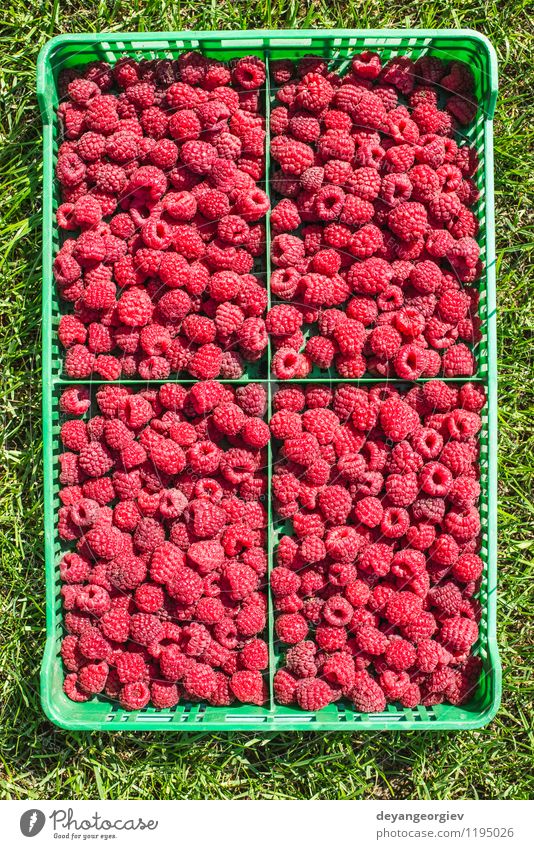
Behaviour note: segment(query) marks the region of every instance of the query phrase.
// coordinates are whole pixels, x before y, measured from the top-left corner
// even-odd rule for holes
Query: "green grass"
[[[525,0],[448,2],[445,14],[437,2],[414,3],[380,0],[298,3],[292,0],[211,2],[199,10],[199,2],[101,0],[90,8],[76,0],[51,3],[11,0],[3,7],[1,24],[0,117],[0,251],[1,285],[0,362],[3,403],[0,493],[0,540],[2,564],[0,619],[0,798],[360,798],[527,798],[532,796],[530,719],[532,703],[532,577],[533,463],[531,360],[533,235],[529,213],[532,208],[532,107],[529,112],[534,73],[529,52],[529,19]],[[78,734],[61,732],[44,718],[38,700],[38,673],[45,631],[42,520],[39,360],[40,332],[40,123],[34,95],[36,53],[47,38],[65,31],[337,27],[473,27],[491,37],[500,61],[500,92],[495,126],[500,386],[499,640],[504,668],[503,708],[489,727],[472,733],[278,734],[262,737],[251,734]]]

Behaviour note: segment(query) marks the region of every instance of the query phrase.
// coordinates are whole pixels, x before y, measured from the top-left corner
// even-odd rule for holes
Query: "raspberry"
[[[294,675],[299,678],[308,678],[315,677],[317,673],[317,666],[315,656],[317,650],[315,644],[311,641],[303,641],[291,647],[286,654],[286,662],[288,670]]]
[[[385,652],[385,660],[388,666],[399,672],[406,670],[413,666],[416,660],[417,654],[415,647],[410,643],[402,638],[398,638],[389,642]]]
[[[377,682],[364,670],[360,670],[355,673],[353,686],[350,693],[350,697],[358,711],[365,713],[382,712],[386,706],[386,699],[383,691]]]
[[[111,652],[111,646],[108,641],[97,628],[92,627],[85,630],[79,639],[78,647],[80,651],[85,658],[92,660],[100,660],[109,659]]]
[[[452,576],[462,583],[468,583],[472,581],[477,581],[481,576],[483,569],[483,563],[481,559],[478,555],[470,553],[466,553],[461,555],[453,565],[452,570]]]
[[[298,575],[290,569],[281,566],[277,566],[272,570],[270,582],[272,590],[275,596],[279,597],[297,592],[300,586],[300,579]]]
[[[125,610],[117,609],[113,609],[104,614],[100,620],[100,627],[105,637],[116,642],[126,642],[130,633],[130,616]]]
[[[244,646],[240,653],[240,661],[245,669],[251,671],[260,671],[266,668],[269,661],[267,644],[262,640],[257,638],[252,640]]]
[[[60,408],[63,413],[74,415],[82,415],[90,408],[90,399],[88,390],[82,387],[70,387],[63,392],[60,398]]]
[[[180,154],[181,160],[186,167],[195,174],[208,174],[211,170],[217,158],[217,149],[207,142],[196,140],[185,141],[181,149]]]
[[[275,161],[278,162],[284,174],[292,176],[299,176],[314,164],[314,156],[312,148],[306,144],[292,139],[287,136],[275,136],[271,141],[271,154]]]
[[[242,670],[234,673],[230,680],[230,688],[239,702],[261,705],[265,702],[267,696],[265,684],[262,677],[261,672],[257,671]]]
[[[305,352],[310,359],[312,363],[321,369],[329,369],[332,364],[336,350],[334,343],[330,340],[320,336],[315,336],[309,338],[306,344]]]
[[[325,681],[315,678],[303,678],[297,684],[295,694],[297,702],[300,708],[307,711],[317,711],[327,706],[333,699],[333,692],[329,685]]]
[[[236,393],[236,402],[247,415],[261,417],[265,414],[267,402],[267,397],[264,388],[259,383],[251,383],[237,388]]]
[[[380,408],[380,423],[384,432],[388,438],[398,442],[404,439],[412,433],[418,425],[419,421],[418,417],[414,410],[403,401],[397,398],[393,397],[385,401]]]
[[[303,321],[301,313],[295,307],[288,305],[280,304],[272,307],[269,311],[266,318],[266,327],[268,332],[277,335],[290,335],[300,328]]]
[[[245,637],[251,637],[261,632],[265,626],[266,619],[264,610],[258,605],[254,604],[249,604],[241,609],[236,617],[236,624],[239,634]]]
[[[247,56],[239,59],[235,64],[232,70],[232,79],[237,88],[247,91],[251,91],[261,88],[266,79],[266,75],[265,66],[261,59],[255,56]]]
[[[284,705],[294,703],[297,684],[297,680],[285,669],[283,668],[276,671],[273,682],[275,696],[277,703]]]
[[[338,485],[333,485],[327,487],[319,493],[319,506],[323,515],[326,520],[335,524],[343,524],[347,518],[352,506],[352,501],[348,492],[342,487]]]
[[[194,661],[183,653],[175,642],[163,647],[159,656],[160,669],[165,679],[174,682],[181,680],[189,669],[193,666]]]
[[[121,706],[126,710],[139,710],[145,707],[148,703],[150,699],[150,690],[148,686],[145,682],[137,681],[138,682],[127,683],[121,688],[119,700]]]
[[[150,686],[150,696],[152,704],[159,709],[165,709],[170,708],[177,704],[179,700],[179,690],[175,684],[168,682],[159,682],[153,681]]]
[[[268,425],[259,418],[248,418],[241,431],[241,437],[247,445],[257,449],[265,447],[270,442],[270,431]]]
[[[188,365],[188,369],[191,375],[201,380],[210,380],[218,376],[220,372],[222,352],[218,345],[212,344],[205,344],[200,347],[191,358]]]
[[[72,701],[79,702],[84,702],[89,700],[90,694],[81,687],[76,671],[71,673],[66,675],[64,680],[63,689],[65,693]]]
[[[124,324],[131,327],[142,326],[148,324],[151,318],[153,310],[153,305],[149,295],[144,291],[139,289],[131,288],[123,293],[118,302],[117,309],[119,320]]]
[[[286,439],[284,443],[284,453],[287,459],[304,466],[310,465],[316,459],[319,449],[319,443],[314,435],[306,433]]]
[[[102,526],[94,526],[85,536],[85,540],[91,551],[99,558],[110,560],[117,556],[122,550],[124,546],[124,539],[122,534],[119,529],[112,526]]]
[[[294,645],[305,639],[308,632],[308,625],[305,619],[299,614],[283,614],[277,618],[275,625],[276,635],[282,642]]]
[[[439,637],[444,646],[454,652],[464,653],[469,651],[478,638],[478,626],[473,620],[455,616],[444,620],[442,624]]]
[[[88,664],[81,668],[78,675],[78,681],[81,688],[87,692],[92,694],[101,693],[105,686],[109,670],[108,664],[104,661],[98,663]]]

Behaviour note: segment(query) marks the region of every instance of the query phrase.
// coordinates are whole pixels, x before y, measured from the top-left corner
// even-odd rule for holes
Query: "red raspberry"
[[[194,665],[194,660],[184,654],[175,642],[163,647],[159,656],[160,669],[164,677],[171,682],[175,682],[181,680],[189,669]]]
[[[72,415],[83,415],[90,408],[90,399],[88,389],[81,387],[70,387],[63,392],[60,398],[60,408],[62,412]]]
[[[415,664],[417,653],[415,647],[407,641],[401,638],[398,638],[389,642],[385,652],[385,658],[387,665],[399,672],[409,669]]]
[[[297,684],[297,680],[284,668],[283,668],[276,671],[273,683],[275,696],[277,703],[284,705],[294,703]]]
[[[481,576],[483,569],[483,563],[481,559],[478,555],[471,553],[466,553],[461,555],[453,565],[452,570],[452,576],[462,583],[468,583],[472,581],[477,581]]]
[[[237,388],[236,393],[236,402],[248,416],[257,416],[261,417],[265,414],[267,403],[267,397],[264,388],[259,383],[251,383]]]
[[[422,236],[426,231],[428,226],[426,209],[422,204],[415,202],[402,203],[391,211],[388,216],[388,226],[400,239],[409,240]]]
[[[306,433],[286,439],[284,443],[284,454],[287,459],[304,466],[310,465],[317,457],[319,450],[319,443],[314,435]]]
[[[290,335],[301,327],[303,320],[301,313],[294,307],[289,305],[281,304],[272,307],[269,311],[266,318],[266,327],[268,332],[277,335]]]
[[[151,701],[154,706],[159,709],[165,709],[173,707],[178,703],[180,697],[178,688],[175,684],[168,682],[153,681],[150,686],[150,691]]]
[[[119,320],[124,324],[132,327],[139,326],[143,326],[149,323],[153,310],[153,304],[148,294],[143,290],[134,288],[130,288],[121,295],[117,308]]]
[[[260,671],[267,668],[269,660],[268,649],[267,644],[262,640],[256,638],[245,644],[239,655],[240,661],[244,668],[251,671]]]
[[[404,439],[414,431],[419,424],[419,418],[416,412],[403,401],[399,398],[391,397],[382,404],[379,415],[381,427],[388,438],[398,442]]]
[[[150,690],[146,682],[139,682],[127,683],[121,688],[119,700],[121,706],[126,710],[139,710],[145,707],[148,703],[150,699]]]
[[[71,672],[78,672],[80,668],[86,661],[86,660],[79,649],[79,641],[77,636],[73,635],[68,635],[62,640],[61,649],[61,654],[63,662],[67,670]]]
[[[266,618],[264,609],[256,604],[248,604],[240,610],[236,617],[235,621],[239,634],[244,637],[249,637],[254,636],[259,633],[265,628]]]
[[[270,582],[272,590],[275,596],[279,597],[292,594],[297,592],[300,586],[300,579],[298,575],[290,569],[281,566],[277,566],[272,570]]]
[[[232,599],[237,600],[244,599],[257,589],[258,585],[258,576],[254,569],[243,564],[238,563],[234,561],[230,561],[226,565],[223,572],[224,580],[228,588],[229,593]]]
[[[287,136],[275,136],[271,141],[271,154],[274,160],[279,163],[284,173],[291,176],[298,176],[313,165],[314,161],[314,154],[312,148],[306,144],[292,139]]]
[[[383,691],[377,682],[364,670],[360,670],[355,673],[353,687],[350,693],[350,697],[358,711],[365,713],[381,712],[386,708],[386,699]]]
[[[109,659],[112,649],[111,644],[101,633],[97,628],[92,627],[85,630],[79,639],[79,649],[83,656],[90,660],[102,660]]]
[[[286,662],[288,670],[298,678],[308,678],[315,677],[317,673],[317,666],[315,656],[317,650],[315,644],[311,641],[303,641],[291,647],[286,654]]]
[[[109,666],[104,660],[99,663],[88,664],[81,668],[78,675],[78,679],[80,687],[87,692],[92,694],[101,693],[105,686],[109,671]]]
[[[275,625],[276,635],[283,643],[295,644],[305,639],[308,632],[308,625],[304,617],[297,613],[293,614],[283,614],[277,618]]]
[[[89,700],[90,694],[81,687],[76,671],[65,676],[63,687],[64,692],[72,701],[79,702],[84,702]]]
[[[444,620],[442,624],[439,637],[444,646],[454,652],[463,653],[470,651],[472,646],[478,638],[478,626],[473,620],[460,617],[453,617]]]
[[[259,418],[248,418],[241,431],[241,437],[246,444],[256,449],[265,447],[270,442],[270,431],[268,425]]]
[[[318,711],[325,707],[332,702],[334,695],[333,691],[325,681],[315,678],[304,678],[299,681],[296,686],[295,695],[299,707],[307,711]]]
[[[195,140],[189,140],[184,143],[181,149],[180,154],[181,161],[191,171],[196,174],[208,174],[211,170],[217,158],[217,151],[215,147],[205,141]]]
[[[390,264],[379,258],[371,257],[351,266],[348,275],[348,281],[355,292],[366,294],[377,294],[385,289],[391,281],[393,274]]]
[[[336,524],[343,524],[347,518],[352,506],[352,500],[347,490],[338,485],[333,485],[327,487],[319,493],[318,502],[322,513],[326,521]]]
[[[380,523],[383,513],[383,509],[382,504],[379,499],[371,496],[362,499],[357,502],[354,509],[357,519],[363,524],[370,528],[377,527]]]
[[[188,365],[188,369],[191,375],[201,380],[210,380],[218,376],[220,372],[222,352],[219,346],[212,344],[205,344],[200,347],[191,358]]]
[[[238,701],[245,703],[261,705],[266,701],[267,696],[266,687],[261,672],[257,671],[242,670],[234,673],[230,680],[230,687]]]
[[[266,75],[265,66],[262,60],[255,56],[246,56],[241,58],[237,61],[232,69],[232,81],[238,89],[249,91],[260,89],[263,85],[266,79]]]

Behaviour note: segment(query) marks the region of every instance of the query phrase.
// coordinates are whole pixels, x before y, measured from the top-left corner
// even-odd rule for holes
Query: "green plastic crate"
[[[494,247],[492,122],[497,92],[497,68],[494,50],[486,37],[470,30],[304,30],[292,31],[73,34],[55,37],[45,45],[38,58],[37,93],[43,121],[43,412],[44,434],[46,593],[47,638],[41,674],[41,696],[44,713],[60,727],[76,730],[249,730],[270,732],[284,730],[459,730],[479,727],[489,722],[499,708],[501,692],[501,672],[496,640],[496,514],[497,492],[496,443],[497,401],[495,323],[495,251]],[[478,370],[475,379],[485,385],[488,396],[481,435],[481,484],[482,556],[485,566],[480,597],[483,609],[477,650],[483,661],[484,673],[472,701],[461,707],[439,705],[429,708],[403,709],[390,704],[384,713],[362,715],[341,702],[314,713],[274,704],[272,681],[280,653],[274,637],[273,607],[269,598],[268,640],[270,649],[269,700],[264,708],[246,705],[217,708],[201,704],[182,704],[168,710],[145,709],[130,713],[100,697],[79,705],[69,700],[62,692],[63,672],[59,649],[63,630],[58,566],[62,551],[54,522],[59,504],[57,464],[60,421],[58,398],[65,386],[76,382],[62,378],[62,356],[55,336],[61,311],[52,277],[52,261],[59,242],[54,216],[58,203],[54,173],[58,145],[56,77],[61,69],[102,59],[112,63],[125,54],[137,58],[174,58],[190,48],[224,60],[253,53],[267,61],[276,58],[297,58],[309,54],[322,55],[341,67],[350,55],[364,49],[376,50],[386,59],[400,54],[416,58],[427,53],[468,62],[475,75],[477,96],[482,107],[464,136],[475,145],[480,156],[478,217],[480,222],[479,241],[486,270],[479,284],[482,339],[477,348]],[[273,547],[284,525],[273,522],[271,511],[271,450],[269,446],[268,532],[269,570],[272,566]],[[269,408],[277,385],[262,364],[255,364],[240,382],[263,380],[268,390]],[[144,386],[147,381],[125,379],[124,384]],[[324,383],[349,382],[320,376]],[[267,279],[270,270],[268,250],[264,266]],[[98,381],[77,381],[94,389]],[[271,97],[265,96],[265,110],[268,117]],[[359,382],[370,384],[382,381],[366,377]],[[196,381],[179,380],[184,386]]]

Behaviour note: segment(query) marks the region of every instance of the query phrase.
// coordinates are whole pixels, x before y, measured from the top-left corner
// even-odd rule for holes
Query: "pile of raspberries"
[[[63,688],[70,699],[81,702],[102,693],[129,710],[141,709],[149,703],[158,708],[174,707],[180,698],[224,707],[236,701],[261,705],[268,696],[263,674],[268,665],[268,648],[261,636],[266,624],[265,576],[267,572],[265,491],[265,447],[271,437],[265,420],[267,392],[257,383],[231,388],[215,381],[203,381],[188,389],[174,383],[138,392],[119,384],[102,385],[96,392],[97,413],[89,416],[92,403],[87,389],[73,386],[62,393],[59,409],[68,416],[61,426],[60,484],[59,535],[62,541],[76,547],[62,557],[59,567],[66,632],[60,651],[67,672]]]
[[[265,120],[260,113],[260,92],[265,86],[265,63],[250,55],[227,65],[191,51],[174,60],[138,61],[120,59],[113,68],[103,61],[62,73],[59,94],[65,97],[58,109],[64,139],[59,148],[56,171],[63,201],[57,210],[57,224],[66,235],[52,267],[61,298],[73,308],[59,320],[59,338],[66,351],[64,369],[69,378],[84,379],[94,374],[106,380],[137,377],[163,380],[176,371],[199,379],[240,378],[245,363],[260,359],[268,343],[264,315],[268,300],[265,285],[254,272],[257,259],[265,255],[265,227],[262,222],[269,207],[268,195],[258,186],[265,172]]]
[[[274,413],[270,421],[272,437],[280,442],[271,486],[278,516],[292,524],[292,535],[280,533],[270,580],[276,612],[275,631],[286,652],[284,664],[274,675],[276,701],[314,711],[345,697],[361,712],[383,711],[389,701],[410,708],[442,703],[463,704],[472,694],[481,674],[481,661],[471,651],[478,638],[480,606],[476,597],[484,564],[478,554],[480,542],[478,440],[485,397],[483,387],[469,383],[456,387],[435,379],[402,393],[390,384],[376,385],[368,390],[349,384],[281,388],[274,397]]]
[[[477,241],[478,222],[471,208],[477,201],[475,150],[460,142],[459,129],[472,121],[477,111],[472,74],[466,65],[426,56],[415,61],[399,56],[383,65],[377,53],[355,54],[345,76],[331,70],[321,57],[273,61],[270,73],[279,101],[271,113],[269,147],[274,167],[268,179],[278,200],[271,213],[272,307],[266,315],[268,299],[264,283],[266,241],[263,221],[270,202],[260,185],[265,181],[265,123],[261,93],[266,88],[266,68],[258,57],[247,56],[226,64],[191,51],[173,61],[120,59],[113,68],[102,62],[62,73],[58,113],[63,131],[56,171],[62,198],[56,221],[66,237],[52,266],[61,298],[73,306],[60,320],[59,337],[65,349],[65,374],[82,380],[94,374],[105,380],[136,377],[163,380],[176,372],[199,379],[239,379],[250,362],[261,361],[262,374],[267,375],[266,351],[269,334],[275,351],[268,366],[277,379],[304,379],[314,368],[349,379],[368,374],[402,378],[471,376],[476,371],[472,347],[481,340],[476,282],[482,269]]]
[[[62,195],[56,218],[63,238],[52,269],[65,309],[58,326],[68,380],[101,379],[97,387],[71,386],[62,393],[58,531],[64,553],[59,565],[65,632],[61,647],[67,697],[81,703],[101,694],[129,710],[171,708],[182,700],[224,707],[236,702],[263,706],[269,694],[267,507],[270,496],[278,519],[270,588],[279,661],[274,676],[275,702],[313,712],[343,698],[363,713],[382,711],[390,701],[408,707],[466,703],[481,675],[481,660],[474,653],[480,616],[479,434],[485,395],[482,385],[433,379],[472,376],[476,370],[473,348],[481,340],[477,284],[482,271],[477,235],[477,155],[460,137],[477,113],[473,76],[466,65],[433,57],[382,59],[370,51],[353,56],[343,76],[317,56],[271,61],[269,81],[261,59],[250,55],[225,63],[189,51],[172,60],[100,62],[61,72],[58,113],[62,134],[55,171]],[[235,383],[252,370],[274,380],[270,423],[265,422],[269,397],[260,383]],[[356,386],[363,374],[415,382],[411,389],[391,383]],[[269,87],[277,89],[266,139],[264,100]],[[328,386],[311,382],[320,371],[345,379]],[[275,200],[266,241],[267,178]],[[265,283],[267,250],[271,256],[270,300]],[[147,389],[126,385],[132,377],[148,381]],[[273,468],[270,489],[266,473],[271,448]],[[164,381],[179,373],[188,385]],[[265,174],[266,146],[274,166]]]
[[[296,64],[287,60],[272,62],[271,76],[279,88],[270,120],[271,187],[282,198],[272,207],[271,220],[272,296],[277,302],[267,315],[267,327],[275,349],[270,368],[277,379],[304,379],[314,367],[344,378],[358,378],[366,374],[414,380],[423,377],[473,375],[476,369],[471,346],[481,341],[476,282],[482,269],[477,241],[478,222],[472,210],[479,194],[473,178],[478,165],[475,150],[460,142],[460,129],[472,121],[477,111],[473,76],[467,66],[455,61],[447,65],[434,55],[414,61],[405,56],[393,58],[383,65],[377,53],[367,52],[354,56],[344,77],[330,70],[325,59],[307,56]]]

